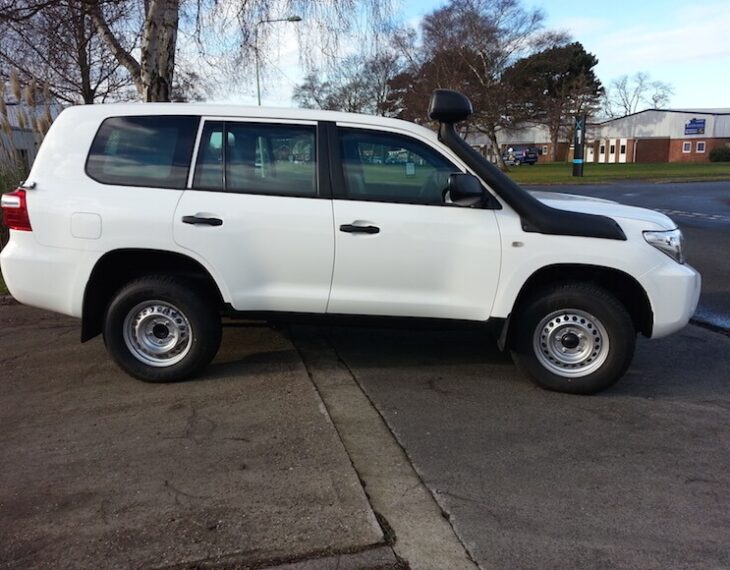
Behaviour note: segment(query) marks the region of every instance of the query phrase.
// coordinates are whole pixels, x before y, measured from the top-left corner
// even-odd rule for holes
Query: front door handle
[[[219,218],[213,217],[201,217],[193,215],[189,215],[187,216],[183,216],[182,221],[183,223],[195,225],[201,225],[220,226],[223,224],[223,220]]]
[[[340,226],[340,231],[347,233],[355,233],[376,234],[380,232],[380,228],[376,226],[372,225],[363,226],[348,224],[344,224]]]

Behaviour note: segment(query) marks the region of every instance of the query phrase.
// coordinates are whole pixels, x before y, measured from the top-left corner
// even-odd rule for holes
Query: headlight
[[[684,237],[679,229],[666,231],[644,231],[643,234],[646,241],[651,245],[658,249],[672,258],[682,265],[685,261],[683,247]]]

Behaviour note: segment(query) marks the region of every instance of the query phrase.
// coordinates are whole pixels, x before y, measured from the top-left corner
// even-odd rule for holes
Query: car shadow
[[[390,369],[389,382],[409,382],[412,378],[407,371],[411,369],[438,368],[448,372],[447,379],[455,380],[460,374],[471,377],[477,371],[485,381],[530,386],[518,370],[509,354],[501,352],[493,335],[485,330],[396,329],[335,327],[312,327],[310,334],[318,334],[327,340],[341,358],[357,375],[358,371],[365,375],[376,369]],[[639,336],[633,363],[623,378],[614,386],[600,393],[599,397],[610,398],[688,399],[727,406],[730,383],[730,338],[696,326],[689,326],[678,333],[664,339],[652,340]],[[576,398],[570,395],[552,394],[557,397]]]

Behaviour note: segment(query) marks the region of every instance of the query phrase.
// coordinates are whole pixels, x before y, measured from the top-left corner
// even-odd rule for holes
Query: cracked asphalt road
[[[482,568],[548,569],[593,568],[660,570],[683,568],[716,570],[730,565],[730,337],[692,326],[667,339],[639,342],[636,358],[626,377],[610,390],[590,398],[541,391],[519,376],[509,358],[497,352],[492,339],[478,332],[329,329],[324,332],[382,415],[428,487],[449,516],[459,537]]]
[[[78,342],[79,324],[76,320],[17,305],[0,306],[0,569],[32,568],[73,569],[189,567],[203,561],[213,566],[254,564],[362,550],[382,542],[382,533],[347,455],[293,346],[281,335],[269,329],[227,329],[220,353],[202,379],[167,385],[144,384],[121,373],[106,355],[100,338],[83,345]]]

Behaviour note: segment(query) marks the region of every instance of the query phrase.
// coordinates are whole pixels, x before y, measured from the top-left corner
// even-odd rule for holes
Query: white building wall
[[[595,126],[593,130],[594,138],[671,138],[675,139],[712,138],[730,137],[730,115],[714,115],[706,113],[691,111],[673,111],[649,110]],[[685,135],[685,124],[692,119],[705,119],[705,134]]]

